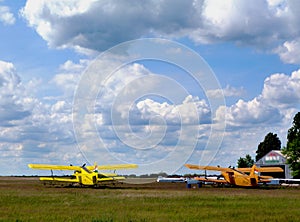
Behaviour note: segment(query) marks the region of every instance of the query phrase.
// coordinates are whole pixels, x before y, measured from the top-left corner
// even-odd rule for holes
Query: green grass
[[[44,187],[36,181],[4,181],[0,179],[0,221],[107,221],[111,222],[116,221],[300,221],[300,189],[248,189],[226,188],[205,188],[188,190],[184,188],[180,189],[157,189],[153,188],[121,189],[102,189],[80,188],[50,188]]]

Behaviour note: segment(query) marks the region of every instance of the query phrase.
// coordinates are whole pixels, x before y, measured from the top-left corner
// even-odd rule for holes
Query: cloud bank
[[[255,2],[231,0],[227,1],[217,0],[172,1],[168,0],[158,1],[128,1],[130,2],[92,0],[86,1],[50,1],[42,0],[38,2],[29,0],[21,11],[29,26],[33,27],[42,38],[47,41],[50,47],[59,48],[69,47],[80,51],[89,50],[103,51],[122,42],[143,37],[161,37],[177,39],[183,37],[187,37],[198,43],[232,42],[242,45],[250,45],[260,50],[264,50],[278,54],[284,63],[299,63],[298,56],[295,56],[299,49],[300,35],[300,4],[298,0],[280,1],[267,0]]]
[[[61,66],[59,72],[54,76],[52,81],[62,90],[63,98],[58,97],[52,102],[39,99],[30,92],[31,83],[23,83],[12,63],[0,61],[0,98],[1,138],[0,149],[4,158],[11,160],[15,158],[20,159],[26,159],[26,162],[35,162],[39,159],[46,160],[55,163],[55,161],[82,164],[83,158],[76,146],[76,142],[72,128],[72,99],[71,92],[75,89],[81,72],[88,64],[87,60],[76,63],[68,61]],[[131,129],[138,138],[146,138],[150,135],[155,139],[160,138],[162,130],[165,130],[159,146],[148,153],[143,150],[135,150],[125,145],[116,135],[114,127],[116,127],[125,135],[132,136],[121,126],[113,126],[111,119],[111,107],[115,96],[122,92],[123,88],[131,82],[141,77],[154,74],[141,64],[133,63],[121,69],[107,81],[106,87],[97,100],[95,106],[95,114],[85,118],[90,118],[90,124],[96,124],[100,136],[105,143],[110,153],[119,159],[137,162],[141,164],[159,160],[173,151],[174,145],[178,142],[181,124],[196,123],[189,117],[189,103],[196,105],[200,121],[198,125],[189,125],[190,133],[181,136],[182,145],[184,149],[185,140],[188,146],[191,134],[198,130],[198,142],[193,157],[197,160],[202,153],[210,133],[211,115],[207,100],[190,95],[178,104],[172,104],[167,101],[142,98],[138,100],[128,108],[125,104],[121,105],[117,111],[122,119],[123,112],[129,114]],[[273,73],[265,79],[261,94],[249,101],[239,100],[231,106],[221,107],[217,110],[215,123],[222,122],[220,112],[226,113],[227,131],[219,156],[229,152],[237,158],[243,153],[253,149],[257,144],[257,135],[264,135],[271,130],[276,132],[283,138],[299,105],[300,95],[300,69],[289,74],[281,73]],[[231,164],[231,158],[215,159],[219,163]],[[236,89],[227,86],[228,95],[235,95]],[[166,128],[161,128],[160,123],[167,123]],[[241,148],[237,150],[231,150],[233,146]],[[98,150],[96,155],[103,155]],[[155,82],[149,82],[148,84],[158,84]],[[68,81],[69,77],[73,81]],[[177,110],[181,110],[180,115]]]

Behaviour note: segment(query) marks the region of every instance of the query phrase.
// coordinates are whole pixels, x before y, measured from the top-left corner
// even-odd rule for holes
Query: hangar
[[[268,175],[273,177],[276,178],[280,178],[291,179],[292,177],[290,169],[288,164],[286,164],[286,157],[278,150],[272,150],[260,159],[255,163],[258,167],[280,167],[285,171],[281,173],[267,173]]]

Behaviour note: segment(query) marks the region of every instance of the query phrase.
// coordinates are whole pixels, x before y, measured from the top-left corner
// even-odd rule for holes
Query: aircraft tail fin
[[[249,176],[251,177],[254,177],[258,175],[258,170],[256,166],[257,165],[254,165],[251,167],[250,174]]]
[[[259,171],[261,173],[279,172],[284,172],[284,170],[282,168],[278,167],[258,167],[255,165],[253,165],[250,172],[250,176],[258,176]],[[268,178],[273,178],[269,176]],[[260,177],[262,177],[261,175]]]
[[[93,172],[97,172],[98,174],[98,165],[96,161],[94,163],[94,167]]]

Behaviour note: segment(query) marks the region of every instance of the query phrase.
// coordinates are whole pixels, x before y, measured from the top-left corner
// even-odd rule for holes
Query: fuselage
[[[248,175],[242,172],[240,172],[236,170],[235,170],[231,172],[222,172],[222,175],[227,182],[232,185],[239,186],[247,186],[251,187],[259,185],[258,184],[258,176],[254,174],[255,175]]]

